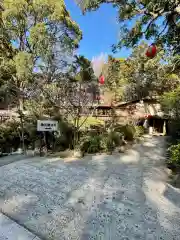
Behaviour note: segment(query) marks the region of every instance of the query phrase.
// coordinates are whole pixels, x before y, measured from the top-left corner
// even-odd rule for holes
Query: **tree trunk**
[[[23,100],[21,99],[19,99],[19,114],[20,122],[21,134],[21,138],[22,146],[23,154],[27,153],[26,152],[24,138],[24,124],[23,119],[24,121],[23,110]]]

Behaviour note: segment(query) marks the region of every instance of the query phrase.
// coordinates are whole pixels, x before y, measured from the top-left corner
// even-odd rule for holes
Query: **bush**
[[[124,139],[128,141],[132,141],[134,139],[136,131],[135,127],[132,125],[125,125],[121,126],[117,126],[115,129],[115,132],[117,132],[121,133],[124,137]]]
[[[1,124],[0,127],[0,152],[5,153],[9,153],[13,150],[11,149],[17,150],[20,144],[20,139],[18,131],[18,123],[14,122],[8,122],[5,124]]]
[[[168,150],[170,154],[170,159],[169,157],[168,163],[174,165],[174,166],[178,166],[179,165],[180,167],[180,144],[176,144],[178,145],[172,145]]]
[[[0,152],[4,153],[8,153],[12,151],[16,151],[21,145],[22,148],[21,135],[21,130],[20,123],[17,121],[6,121],[6,123],[1,124],[0,127]],[[73,128],[69,124],[65,122],[61,119],[56,118],[59,122],[60,135],[58,132],[54,134],[50,132],[46,133],[48,140],[47,144],[48,150],[52,149],[54,150],[61,151],[67,149],[72,146],[73,136]],[[44,144],[44,137],[43,133],[39,132],[37,132],[37,120],[35,117],[31,116],[32,117],[25,117],[24,120],[24,141],[26,149],[30,148],[32,149],[39,148],[41,147],[39,146]]]
[[[85,152],[88,153],[96,153],[102,150],[101,147],[101,136],[92,136],[88,137],[82,144],[81,146],[81,150],[84,154]]]
[[[122,143],[122,138],[123,134],[118,132],[113,131],[108,134],[108,138],[111,139],[112,142],[114,142],[115,146],[121,145]]]
[[[111,134],[109,135],[108,136],[103,138],[102,140],[104,143],[104,150],[110,152],[112,152],[115,148],[117,146],[114,140],[114,138]]]
[[[84,130],[92,128],[92,129],[95,128],[100,128],[104,126],[104,121],[94,117],[80,117],[79,122],[79,126],[81,126],[81,129]],[[73,125],[74,124],[73,120],[68,121]]]
[[[109,132],[111,133],[102,134],[94,136],[92,135],[83,139],[81,147],[81,151],[84,153],[89,153],[106,152],[113,151],[115,147],[120,145],[122,142],[122,136],[120,133],[114,132]]]
[[[145,131],[144,127],[140,126],[135,126],[135,137],[139,137],[143,135],[145,132]]]

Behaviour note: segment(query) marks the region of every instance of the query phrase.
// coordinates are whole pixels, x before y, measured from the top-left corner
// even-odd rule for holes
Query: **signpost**
[[[50,120],[38,120],[37,123],[37,131],[45,132],[49,132],[58,131],[58,121]]]
[[[44,136],[44,140],[46,148],[46,152],[47,150],[47,142],[48,144],[47,140],[48,142],[47,136],[48,138],[48,133],[46,132],[51,132],[58,131],[58,121],[50,120],[38,120],[37,123],[37,131],[42,132],[43,132]],[[41,143],[40,152],[40,157],[41,155],[42,141]]]

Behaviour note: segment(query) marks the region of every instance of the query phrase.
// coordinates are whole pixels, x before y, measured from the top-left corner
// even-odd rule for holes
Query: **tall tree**
[[[21,122],[22,132],[22,140],[23,138],[23,114],[22,112],[25,98],[30,97],[33,89],[37,88],[37,81],[34,81],[36,76],[35,72],[39,72],[43,74],[46,83],[56,80],[56,76],[66,68],[70,58],[73,54],[73,50],[77,47],[82,35],[78,26],[70,17],[63,0],[31,0],[20,0],[16,1],[10,0],[3,0],[1,7],[2,10],[0,18],[2,29],[1,53],[3,53],[7,50],[8,54],[1,54],[0,65],[0,69],[3,70],[1,76],[0,85],[9,89],[13,89],[14,98],[13,98],[18,110]],[[29,89],[31,90],[29,94]]]
[[[173,91],[164,93],[162,97],[161,98],[161,102],[164,113],[169,117],[175,119],[179,121],[180,117],[180,87],[179,87]]]
[[[105,88],[110,91],[114,94],[114,98],[113,101],[118,101],[122,100],[123,91],[124,87],[127,83],[127,79],[126,78],[125,73],[129,71],[128,65],[126,64],[126,60],[122,58],[115,58],[112,56],[108,56],[108,60],[103,70],[103,74],[105,75]]]
[[[96,108],[97,101],[95,99],[97,88],[97,80],[94,75],[93,71],[91,67],[91,62],[87,59],[82,56],[76,56],[75,59],[68,72],[66,73],[57,74],[55,81],[49,82],[44,80],[40,83],[37,83],[38,88],[33,93],[33,98],[27,100],[26,103],[27,109],[31,109],[31,113],[39,118],[38,113],[42,116],[41,117],[45,115],[51,117],[57,115],[61,115],[63,120],[67,122],[71,123],[74,129],[74,145],[78,143],[79,132],[88,119],[88,117],[92,115]],[[38,108],[39,111],[35,110]]]
[[[34,71],[39,71],[46,74],[47,81],[51,81],[58,71],[62,71],[63,64],[69,61],[68,57],[77,46],[79,41],[82,37],[81,32],[77,24],[71,19],[63,1],[56,0],[54,1],[47,1],[35,0],[31,1],[25,0],[12,1],[6,0],[2,0],[2,10],[1,22],[3,31],[1,48],[1,52],[7,52],[2,50],[8,49],[11,54],[8,55],[1,58],[1,68],[8,69],[6,68],[13,69],[13,75],[11,72],[11,80],[18,97],[22,105],[23,94],[27,84],[32,83]]]
[[[172,73],[170,65],[171,58],[169,59],[164,55],[164,51],[162,49],[159,53],[154,59],[148,60],[145,56],[145,51],[147,48],[147,43],[143,43],[134,49],[132,54],[126,62],[129,67],[127,71],[124,72],[127,80],[127,84],[125,88],[124,95],[125,100],[139,100],[146,97],[151,97],[161,95],[165,92],[174,90],[179,84],[179,78],[177,74]],[[165,57],[166,61],[164,59]]]
[[[100,7],[101,4],[106,3],[110,3],[118,9],[118,17],[120,25],[121,30],[120,41],[114,49],[117,47],[121,47],[123,46],[130,47],[134,46],[144,37],[149,40],[159,41],[165,45],[171,47],[170,49],[174,51],[174,53],[180,53],[180,4],[179,0],[116,0],[76,0],[84,12],[91,10],[95,10]]]

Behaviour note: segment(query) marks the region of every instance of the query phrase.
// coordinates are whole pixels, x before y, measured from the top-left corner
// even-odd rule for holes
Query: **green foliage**
[[[172,118],[176,119],[180,119],[180,87],[178,87],[178,88],[171,92],[166,92],[161,98],[161,100],[162,108],[166,115]]]
[[[55,145],[54,147],[56,151],[64,150],[72,147],[73,142],[73,138],[74,134],[73,127],[63,120],[63,119],[59,117],[56,117],[53,119],[58,120],[59,124],[59,133],[61,134],[57,134],[55,138]]]
[[[136,138],[142,136],[144,133],[144,128],[140,126],[128,125],[129,124],[125,125],[116,126],[114,130],[116,133],[120,133],[123,137],[124,135],[124,139],[128,141],[132,141]]]
[[[86,129],[87,127],[87,129],[99,127],[103,127],[104,123],[104,121],[96,118],[94,117],[81,117],[79,120],[79,126],[81,126],[81,129]]]
[[[109,152],[112,152],[115,148],[116,147],[121,145],[122,143],[122,134],[114,131],[112,132],[111,132],[103,137],[102,141],[104,142],[105,150]]]
[[[0,41],[0,49],[3,53],[0,58],[0,89],[4,98],[9,99],[17,104],[19,102],[23,103],[23,99],[32,98],[33,92],[37,92],[45,81],[49,83],[55,80],[59,80],[59,75],[69,63],[70,57],[73,58],[73,50],[77,47],[79,42],[82,37],[82,34],[78,26],[71,18],[65,6],[64,0],[36,0],[32,1],[24,0],[19,0],[15,1],[9,0],[2,0],[2,10],[0,18],[0,27],[2,27],[2,38]],[[34,74],[34,69],[38,70],[38,74]]]
[[[77,24],[71,19],[69,14],[65,7],[64,0],[47,1],[43,1],[39,0],[35,1],[20,0],[16,1],[3,0],[4,11],[2,13],[2,19],[4,23],[4,27],[8,34],[10,38],[18,43],[16,46],[17,49],[21,51],[26,51],[32,53],[34,58],[38,57],[42,57],[44,60],[44,55],[46,55],[53,51],[51,44],[55,44],[59,43],[62,48],[64,43],[67,47],[69,43],[71,47],[75,46],[81,38],[81,32]],[[63,35],[63,31],[67,32]],[[59,34],[60,30],[62,34]],[[13,22],[16,21],[16,24]]]
[[[81,56],[76,56],[75,59],[72,70],[73,70],[74,73],[76,73],[75,80],[76,80],[80,82],[89,83],[96,79],[92,68],[91,63],[88,59],[83,56],[79,55]]]
[[[127,67],[125,59],[121,59],[115,58],[111,56],[108,56],[108,60],[104,67],[102,72],[106,79],[104,87],[113,94],[113,99],[111,100],[115,101],[119,100],[122,98],[123,88],[124,85],[127,84],[127,80],[124,74],[127,69]]]
[[[134,139],[135,131],[135,129],[133,125],[127,125],[123,127],[122,130],[123,133],[126,140],[131,141]]]
[[[134,126],[132,125],[130,125],[126,124],[128,125],[118,126],[113,130],[116,132],[117,132],[121,133],[124,137],[125,140],[129,141],[133,141],[133,140],[135,136],[136,130]]]
[[[140,126],[135,126],[135,137],[141,137],[145,132],[145,131],[144,127]]]
[[[153,98],[154,96],[161,95],[165,92],[174,90],[179,84],[179,79],[178,75],[172,72],[171,62],[172,58],[166,58],[163,51],[159,45],[159,52],[154,58],[150,60],[146,58],[145,52],[148,47],[147,43],[142,42],[137,48],[134,48],[132,54],[126,62],[127,68],[124,73],[126,80],[127,78],[127,83],[124,89],[124,101],[139,100],[148,97]],[[162,61],[163,59],[167,62],[166,64]]]
[[[0,127],[0,151],[5,152],[10,152],[12,148],[15,151],[17,148],[22,147],[22,143],[21,139],[22,135],[22,131],[21,127],[20,122],[16,121],[10,122],[7,121],[6,124],[1,124]],[[57,116],[53,118],[59,122],[59,132],[54,133],[54,134],[50,132],[47,133],[48,143],[48,150],[59,151],[67,149],[72,147],[73,137],[74,131],[73,133],[73,128],[69,124],[62,120],[62,118],[58,116]],[[26,149],[31,149],[40,148],[40,144],[44,145],[44,135],[41,133],[37,132],[37,120],[36,116],[32,116],[30,117],[25,117],[23,121],[24,138],[25,144]]]
[[[113,131],[108,134],[108,138],[111,139],[111,140],[115,145],[116,146],[120,145],[122,142],[122,135],[123,137],[122,133],[117,132]]]
[[[82,144],[81,147],[81,151],[84,153],[95,153],[99,152],[103,150],[101,144],[101,136],[92,136],[88,137]]]
[[[84,12],[97,9],[101,4],[106,3],[111,3],[117,8],[118,12],[118,16],[121,30],[120,39],[119,43],[115,47],[115,51],[117,47],[132,47],[138,44],[141,39],[145,38],[149,40],[154,39],[164,45],[171,47],[171,51],[173,51],[180,54],[180,47],[179,43],[180,33],[180,25],[179,21],[180,13],[180,7],[178,1],[160,0],[155,0],[137,1],[133,0],[131,1],[127,0],[123,1],[111,0],[113,1],[99,0],[76,0]],[[129,22],[132,23],[130,28]]]
[[[162,95],[165,91],[172,91],[178,86],[180,82],[178,72],[179,60],[177,57],[167,56],[162,48],[162,46],[158,44],[158,54],[152,59],[148,59],[145,53],[148,48],[148,44],[143,41],[138,47],[133,48],[132,53],[128,59],[118,59],[111,56],[108,57],[108,60],[103,69],[103,74],[106,79],[104,87],[107,90],[112,93],[112,102],[127,101],[140,100],[147,97],[152,98],[156,96]]]
[[[32,74],[33,66],[33,62],[31,54],[28,53],[24,51],[25,52],[20,52],[15,55],[14,59],[16,70],[16,74],[19,79],[23,79],[24,80],[29,78]]]
[[[84,153],[90,153],[107,152],[111,152],[113,151],[115,147],[120,146],[120,145],[122,142],[122,135],[116,132],[111,132],[109,133],[102,133],[98,135],[97,134],[89,135],[89,136],[82,139],[81,150]]]
[[[20,145],[20,140],[19,133],[18,129],[19,125],[17,122],[8,122],[8,123],[0,125],[0,152],[4,153],[8,153],[11,152],[12,149],[17,150],[17,149]]]
[[[170,154],[170,158],[168,162],[170,164],[176,165],[174,166],[180,165],[180,144],[176,144],[178,145],[173,145],[168,149]]]

